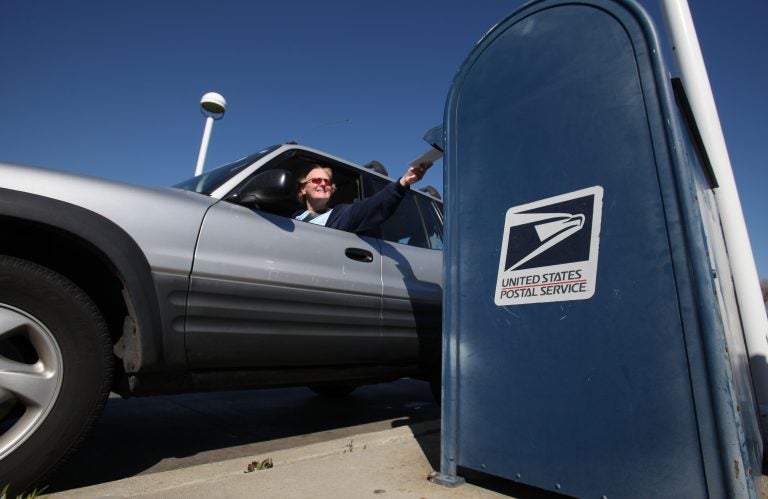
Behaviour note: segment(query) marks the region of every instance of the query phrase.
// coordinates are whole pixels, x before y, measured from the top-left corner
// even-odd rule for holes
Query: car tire
[[[351,394],[357,387],[357,385],[337,384],[329,384],[327,385],[314,385],[308,387],[316,394],[324,397],[337,398],[345,397]]]
[[[45,267],[13,257],[0,255],[0,490],[9,485],[8,496],[13,497],[39,484],[81,441],[102,410],[110,391],[113,364],[110,338],[102,315],[88,296],[69,280]]]

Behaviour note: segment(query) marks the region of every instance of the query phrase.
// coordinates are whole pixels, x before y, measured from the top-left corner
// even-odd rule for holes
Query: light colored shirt
[[[325,212],[309,220],[309,223],[325,226],[332,210],[331,208]],[[306,210],[304,212],[295,217],[296,220],[303,221],[313,212]]]

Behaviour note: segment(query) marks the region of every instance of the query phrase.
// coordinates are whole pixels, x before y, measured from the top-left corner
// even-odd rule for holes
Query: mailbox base
[[[454,488],[466,483],[465,479],[459,476],[453,475],[449,475],[441,473],[438,473],[428,479],[433,483],[450,488]]]

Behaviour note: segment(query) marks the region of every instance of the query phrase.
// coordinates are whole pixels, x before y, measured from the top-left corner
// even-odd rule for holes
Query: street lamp
[[[213,123],[213,121],[223,118],[226,108],[226,102],[223,96],[215,92],[208,92],[202,96],[200,103],[201,111],[206,118],[206,122],[197,163],[195,170],[195,177],[202,173]]]

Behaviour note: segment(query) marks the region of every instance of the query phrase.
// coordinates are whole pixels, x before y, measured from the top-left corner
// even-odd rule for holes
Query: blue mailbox
[[[456,76],[448,97],[444,120],[446,227],[445,271],[443,432],[440,483],[457,485],[463,467],[569,495],[584,497],[757,497],[762,449],[743,337],[731,306],[732,292],[712,190],[717,184],[685,104],[685,96],[669,77],[653,25],[645,12],[633,2],[602,0],[547,0],[531,2],[495,26],[475,47]]]

